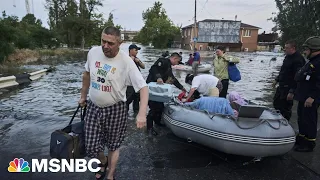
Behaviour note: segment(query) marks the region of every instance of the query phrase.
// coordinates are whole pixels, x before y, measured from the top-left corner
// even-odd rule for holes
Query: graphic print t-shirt
[[[105,107],[113,105],[121,101],[126,101],[126,92],[127,86],[133,86],[136,92],[140,90],[143,87],[147,86],[145,81],[142,76],[135,64],[129,56],[120,50],[118,54],[113,58],[107,58],[104,54],[101,46],[93,48],[89,51],[85,68],[87,72],[90,72],[90,83],[89,96],[91,101],[96,105],[100,107]]]

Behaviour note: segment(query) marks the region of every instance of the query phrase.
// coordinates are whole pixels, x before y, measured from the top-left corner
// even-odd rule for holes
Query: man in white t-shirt
[[[211,91],[211,88],[215,88],[217,87],[221,92],[222,86],[222,85],[218,78],[212,75],[206,74],[202,74],[197,76],[191,75],[193,74],[188,74],[186,77],[185,81],[186,83],[191,85],[191,89],[186,99],[183,99],[184,102],[188,101],[195,93],[196,97],[194,98],[199,98],[200,94],[204,95],[205,96],[209,96]]]
[[[96,179],[105,179],[107,167],[110,168],[106,179],[114,179],[114,174],[119,156],[119,148],[124,139],[127,123],[126,90],[128,86],[133,86],[135,92],[140,91],[140,105],[139,112],[137,116],[137,127],[142,129],[146,124],[146,113],[149,95],[147,86],[145,81],[132,59],[124,52],[119,49],[121,43],[120,32],[116,27],[108,27],[103,30],[101,37],[101,42],[102,46],[94,47],[88,52],[83,79],[81,94],[79,104],[83,106],[86,104],[88,89],[90,100],[87,104],[87,108],[84,127],[85,133],[85,141],[87,156],[93,158],[98,158],[101,162],[100,166],[100,171],[96,173]],[[103,154],[106,145],[108,149],[108,158]]]

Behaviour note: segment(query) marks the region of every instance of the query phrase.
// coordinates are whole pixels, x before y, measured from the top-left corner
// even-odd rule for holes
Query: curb
[[[30,83],[35,80],[40,78],[46,74],[46,73],[51,71],[50,67],[49,69],[45,69],[30,73],[26,73],[15,75],[5,77],[1,77],[0,80],[0,89],[15,86]]]

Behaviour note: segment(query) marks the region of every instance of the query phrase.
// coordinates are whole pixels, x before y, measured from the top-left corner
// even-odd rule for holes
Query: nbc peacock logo
[[[30,170],[29,163],[22,158],[18,159],[19,158],[15,158],[14,160],[9,163],[8,171],[11,172],[29,172]]]

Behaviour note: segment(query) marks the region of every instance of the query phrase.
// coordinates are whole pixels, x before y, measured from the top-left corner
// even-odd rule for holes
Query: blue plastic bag
[[[229,79],[234,82],[236,82],[240,80],[241,80],[241,75],[239,70],[236,65],[237,64],[231,63],[229,63],[228,68]]]

